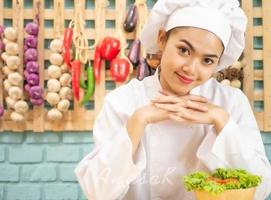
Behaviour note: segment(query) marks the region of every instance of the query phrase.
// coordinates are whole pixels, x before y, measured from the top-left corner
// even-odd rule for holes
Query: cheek
[[[207,68],[203,69],[199,72],[199,74],[201,81],[205,81],[209,79],[211,77],[212,77],[215,71],[215,68],[209,69],[205,69]]]

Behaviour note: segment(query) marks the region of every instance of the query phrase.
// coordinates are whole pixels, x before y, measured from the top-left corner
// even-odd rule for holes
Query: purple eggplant
[[[137,75],[137,79],[139,80],[143,80],[145,77],[150,76],[150,69],[145,59],[143,58],[141,58],[138,66]]]
[[[125,19],[123,26],[124,30],[128,32],[133,32],[136,26],[138,18],[138,11],[137,6],[133,4],[133,5],[130,6]]]
[[[132,44],[128,54],[128,57],[132,64],[137,65],[139,61],[140,57],[140,53],[141,43],[139,39],[135,39]]]

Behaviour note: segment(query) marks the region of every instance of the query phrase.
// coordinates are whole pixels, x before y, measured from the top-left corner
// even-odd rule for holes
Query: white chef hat
[[[148,53],[155,54],[159,49],[157,45],[157,40],[159,29],[163,28],[168,31],[176,27],[195,27],[205,29],[213,33],[220,38],[224,46],[224,51],[216,70],[218,71],[229,66],[239,59],[245,45],[244,33],[246,29],[247,20],[246,16],[240,7],[238,0],[158,0],[152,9],[148,19],[142,30],[140,38],[146,52]]]

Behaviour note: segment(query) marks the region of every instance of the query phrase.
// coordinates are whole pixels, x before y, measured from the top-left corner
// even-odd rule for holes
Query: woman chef
[[[81,187],[89,200],[114,200],[118,199],[131,200],[195,200],[193,193],[185,191],[182,179],[184,175],[197,170],[210,171],[219,167],[230,168],[243,168],[262,177],[262,183],[256,191],[255,200],[263,200],[271,192],[271,168],[265,153],[262,139],[249,103],[245,95],[238,89],[222,85],[211,77],[214,73],[234,63],[239,57],[244,48],[244,35],[247,19],[237,0],[158,0],[151,12],[149,18],[142,31],[141,40],[147,53],[162,53],[160,66],[154,75],[146,78],[142,81],[133,79],[127,84],[118,88],[106,95],[102,109],[96,120],[93,131],[95,146],[94,150],[90,153],[80,162],[75,171]]]

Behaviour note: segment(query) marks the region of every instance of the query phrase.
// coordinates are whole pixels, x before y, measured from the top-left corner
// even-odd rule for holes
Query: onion
[[[32,35],[28,35],[25,39],[25,43],[24,43],[27,47],[32,48],[37,48],[37,44],[38,42],[37,37]]]
[[[39,106],[43,104],[44,100],[42,99],[32,99],[31,97],[30,102],[34,105]]]
[[[38,34],[39,28],[37,23],[31,22],[29,24],[28,22],[25,28],[25,30],[28,34],[37,36]]]
[[[30,61],[26,63],[26,69],[28,73],[38,73],[39,71],[39,66],[37,62],[35,61]]]
[[[27,80],[28,84],[32,85],[30,86],[39,85],[39,75],[35,74],[36,73],[32,73],[27,76]]]
[[[42,97],[43,91],[41,87],[39,86],[32,86],[31,88],[30,86],[29,93],[29,94],[32,99],[41,99]]]
[[[37,61],[38,57],[38,54],[37,49],[31,48],[30,48],[26,50],[24,56],[24,58],[26,62],[31,61]]]

